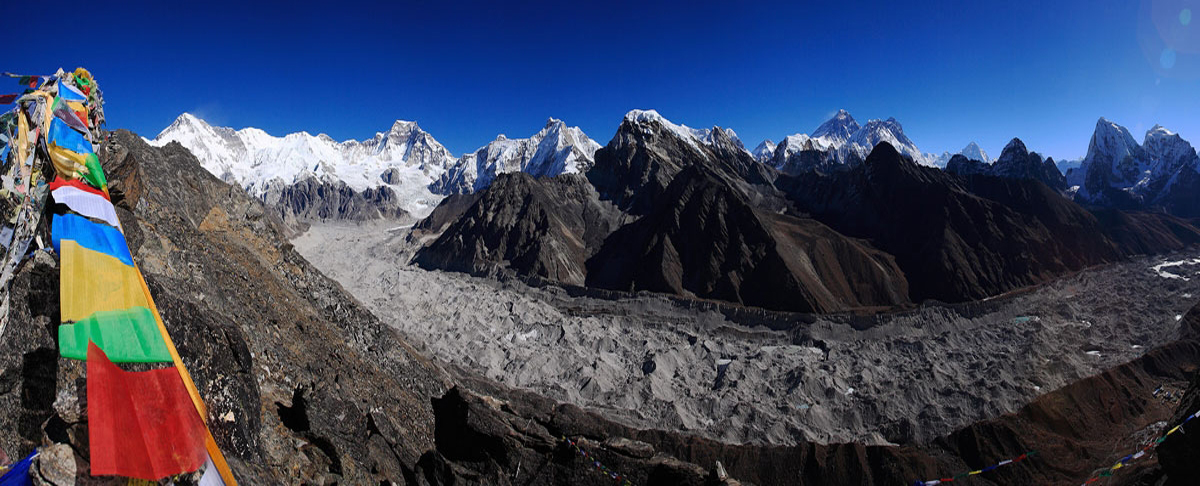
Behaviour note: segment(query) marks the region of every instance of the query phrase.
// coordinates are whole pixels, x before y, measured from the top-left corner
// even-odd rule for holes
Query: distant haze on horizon
[[[63,11],[89,12],[88,33],[102,48],[85,52],[71,35],[58,35],[35,22],[15,22],[15,39],[38,39],[26,49],[12,49],[0,69],[23,74],[42,74],[83,65],[95,74],[104,92],[110,128],[128,128],[151,138],[185,111],[218,126],[258,127],[275,136],[300,131],[361,140],[388,129],[396,119],[415,120],[456,155],[471,152],[501,134],[522,138],[537,132],[549,117],[559,118],[602,143],[609,141],[627,110],[655,109],[672,121],[694,127],[720,126],[734,129],[750,149],[766,138],[777,142],[791,133],[809,133],[842,108],[859,120],[894,117],[923,152],[956,152],[973,140],[994,158],[1012,137],[1021,138],[1030,149],[1059,160],[1082,158],[1098,118],[1104,117],[1128,128],[1139,141],[1157,123],[1200,145],[1200,15],[1200,0],[1146,0],[1108,4],[1070,0],[1062,2],[928,2],[916,8],[883,1],[844,5],[800,2],[765,2],[742,6],[700,0],[681,6],[657,2],[528,2],[516,5],[475,2],[383,3],[295,4],[283,9],[240,3],[180,5],[150,2],[95,8],[87,4],[55,3]]]

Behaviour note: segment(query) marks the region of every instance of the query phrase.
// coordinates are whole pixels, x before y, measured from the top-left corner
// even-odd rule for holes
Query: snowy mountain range
[[[800,133],[786,136],[777,144],[773,144],[768,140],[759,145],[752,154],[756,159],[786,173],[793,173],[811,170],[827,170],[839,167],[850,167],[862,162],[877,143],[888,142],[902,154],[921,164],[934,165],[938,159],[931,154],[925,154],[904,134],[901,124],[892,117],[885,120],[874,119],[861,126],[846,110],[839,110],[834,116],[819,126],[811,135]]]
[[[333,185],[345,184],[346,188],[337,188],[345,197],[371,189],[380,189],[373,197],[394,202],[403,211],[419,217],[429,213],[445,195],[475,192],[490,185],[497,174],[519,171],[538,177],[587,172],[600,145],[581,130],[552,117],[539,132],[527,138],[511,139],[502,135],[471,153],[456,157],[414,121],[396,121],[388,131],[377,133],[370,139],[337,141],[326,135],[299,132],[277,137],[256,128],[234,129],[214,126],[186,112],[149,142],[157,147],[175,141],[192,151],[207,170],[228,182],[238,184],[255,196],[275,203],[295,185],[305,182],[306,191],[333,192]],[[787,135],[778,145],[766,140],[750,153],[733,130],[724,128],[693,128],[667,120],[655,110],[631,110],[626,117],[641,121],[657,121],[693,146],[712,146],[715,139],[730,139],[734,149],[747,152],[756,159],[780,169],[797,171],[814,164],[787,161],[799,154],[806,160],[815,156],[825,164],[855,164],[863,160],[877,142],[888,141],[903,154],[928,165],[935,157],[920,152],[895,119],[873,120],[862,126],[843,109],[812,133]]]
[[[344,184],[357,193],[383,187],[394,193],[394,199],[405,212],[420,217],[430,212],[446,194],[473,191],[487,186],[498,173],[522,170],[541,177],[587,170],[599,145],[576,127],[568,127],[560,120],[550,119],[542,130],[527,139],[508,139],[502,135],[476,152],[456,158],[430,134],[411,121],[396,121],[390,129],[366,140],[336,141],[324,134],[312,135],[304,131],[276,137],[256,128],[235,129],[212,126],[193,115],[184,113],[149,143],[158,146],[177,141],[193,153],[207,170],[228,182],[239,184],[252,195],[265,199],[276,198],[279,192],[311,179],[328,184]]]
[[[489,186],[498,174],[520,171],[539,177],[588,172],[601,145],[577,128],[553,118],[529,138],[510,139],[502,135],[471,153],[456,157],[414,121],[396,121],[389,130],[366,140],[337,141],[324,134],[294,133],[278,138],[256,128],[235,129],[213,126],[186,112],[149,143],[159,146],[175,141],[192,151],[209,172],[272,204],[289,206],[296,216],[343,217],[347,211],[368,219],[377,215],[406,214],[423,218],[447,195],[476,192]],[[996,162],[973,141],[956,154],[924,154],[904,133],[900,123],[893,118],[859,124],[847,111],[841,110],[811,133],[786,135],[777,144],[767,139],[749,152],[733,130],[718,127],[699,129],[671,122],[654,110],[631,110],[624,119],[643,125],[658,124],[699,152],[701,147],[742,152],[784,173],[840,171],[860,164],[879,142],[886,142],[919,164],[943,167],[958,156],[981,163],[977,166],[959,162],[955,171],[966,173],[986,172],[1004,176],[1034,177],[1056,188],[1062,185],[1053,162],[1011,144],[1004,152],[1020,155]],[[1158,125],[1149,131],[1140,145],[1126,128],[1102,118],[1098,122],[1085,159],[1066,174],[1066,184],[1079,202],[1116,207],[1168,206],[1184,213],[1200,212],[1200,199],[1185,193],[1200,178],[1196,150],[1180,136]]]
[[[595,151],[600,148],[600,144],[587,137],[579,127],[568,127],[561,120],[550,118],[542,130],[527,139],[509,139],[502,135],[473,153],[465,155],[457,161],[430,186],[433,191],[442,194],[475,192],[490,185],[498,174],[521,171],[537,177],[586,172],[593,164]]]
[[[988,155],[977,143],[972,141],[965,147],[956,154],[953,154],[947,151],[938,156],[934,164],[939,167],[945,168],[950,160],[954,155],[961,155],[970,160],[974,160],[982,162],[985,164],[990,164],[994,161]]]

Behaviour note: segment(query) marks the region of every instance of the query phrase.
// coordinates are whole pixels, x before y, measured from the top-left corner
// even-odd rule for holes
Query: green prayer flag
[[[99,162],[96,154],[92,153],[86,155],[86,161],[85,165],[89,172],[83,176],[85,180],[94,187],[103,190],[107,189],[107,184],[105,176]]]
[[[105,352],[111,361],[118,362],[173,362],[172,357],[168,351],[153,314],[148,308],[137,306],[126,310],[106,311],[99,311],[73,324],[60,325],[58,338],[61,357],[83,360],[87,359],[88,343],[93,342]]]

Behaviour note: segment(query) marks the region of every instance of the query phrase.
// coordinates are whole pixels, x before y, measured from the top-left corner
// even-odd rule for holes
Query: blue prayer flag
[[[60,215],[56,214],[52,216],[52,228],[51,239],[55,250],[61,254],[61,240],[73,240],[82,247],[114,257],[129,266],[133,266],[132,258],[124,237],[117,229],[106,224],[93,222],[83,217],[73,214]]]
[[[87,96],[72,86],[71,86],[60,80],[59,85],[58,95],[61,99],[69,101],[87,101]]]
[[[73,151],[80,154],[88,154],[93,153],[92,144],[78,131],[71,127],[65,122],[58,118],[54,118],[51,123],[49,134],[49,141],[58,146]]]

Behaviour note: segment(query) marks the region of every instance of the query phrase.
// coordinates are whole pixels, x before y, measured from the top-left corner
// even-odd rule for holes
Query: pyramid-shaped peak
[[[1018,138],[1014,138],[1003,148],[1001,157],[1004,158],[1006,154],[1013,152],[1019,154],[1027,154],[1028,150],[1025,144]]]
[[[848,111],[841,109],[832,117],[817,128],[812,135],[814,137],[827,137],[843,141],[847,139],[861,127]]]

